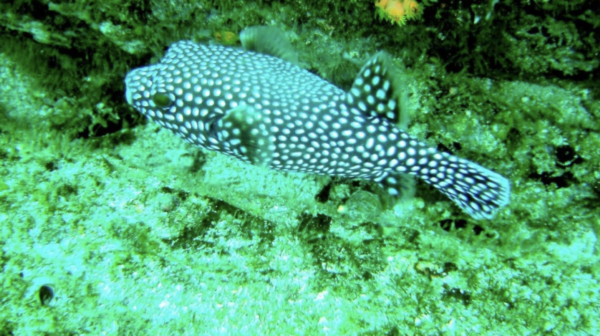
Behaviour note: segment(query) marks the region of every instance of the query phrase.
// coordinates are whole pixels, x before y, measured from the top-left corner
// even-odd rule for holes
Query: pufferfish
[[[217,45],[205,45],[187,41],[173,43],[158,64],[135,69],[128,73],[125,80],[127,101],[139,112],[196,146],[228,155],[248,163],[286,172],[298,172],[377,181],[390,195],[398,195],[403,189],[402,181],[407,174],[416,176],[439,190],[475,219],[488,219],[509,202],[510,184],[506,178],[475,163],[438,150],[413,137],[397,126],[399,110],[394,76],[386,53],[378,53],[366,63],[347,92],[298,66],[296,55],[281,31],[268,27],[251,27],[241,33],[242,43],[247,50]]]

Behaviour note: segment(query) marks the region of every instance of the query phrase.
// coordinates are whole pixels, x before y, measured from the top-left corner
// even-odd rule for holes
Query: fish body
[[[378,181],[391,195],[397,195],[401,189],[402,174],[415,175],[440,190],[474,218],[491,218],[497,210],[509,202],[510,187],[507,179],[470,161],[439,151],[414,138],[395,125],[398,115],[393,83],[384,53],[375,56],[362,68],[349,93],[288,61],[269,55],[216,45],[203,45],[188,41],[180,41],[171,46],[160,63],[132,70],[126,77],[126,98],[139,112],[193,144],[202,148],[223,153],[248,163],[267,167],[274,170],[307,173]]]

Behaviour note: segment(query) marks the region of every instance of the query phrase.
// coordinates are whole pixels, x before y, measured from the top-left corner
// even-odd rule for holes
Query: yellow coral
[[[412,19],[417,18],[421,14],[419,5],[416,1],[412,0],[379,0],[376,2],[377,12],[380,17],[391,21],[400,25],[404,25],[408,19]]]
[[[233,45],[237,44],[238,40],[239,40],[238,35],[232,32],[226,31],[219,31],[214,34],[216,40],[222,44],[225,45]]]

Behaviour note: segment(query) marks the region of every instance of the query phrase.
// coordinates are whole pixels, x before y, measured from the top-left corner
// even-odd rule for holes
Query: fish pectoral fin
[[[229,148],[243,158],[247,158],[252,164],[268,167],[272,157],[272,142],[270,133],[264,122],[263,112],[253,107],[246,105],[241,105],[226,112],[223,118],[219,120],[219,128],[220,138],[228,143]]]

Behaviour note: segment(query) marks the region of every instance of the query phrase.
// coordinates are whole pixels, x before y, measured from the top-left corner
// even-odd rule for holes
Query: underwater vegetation
[[[404,16],[399,16],[397,1],[255,1],[135,0],[83,1],[18,0],[0,3],[0,175],[0,291],[0,334],[247,334],[507,334],[599,334],[599,262],[598,258],[600,151],[598,68],[600,15],[591,1],[435,1],[401,2]],[[511,184],[511,202],[491,220],[474,220],[428,184],[417,182],[414,197],[395,205],[375,182],[273,172],[194,147],[153,124],[126,103],[124,79],[130,70],[158,63],[169,46],[181,40],[239,47],[238,34],[245,28],[261,24],[282,29],[296,51],[299,66],[348,92],[363,65],[378,51],[386,51],[406,86],[407,108],[412,111],[406,132],[438,150],[474,161],[508,178]]]

